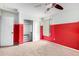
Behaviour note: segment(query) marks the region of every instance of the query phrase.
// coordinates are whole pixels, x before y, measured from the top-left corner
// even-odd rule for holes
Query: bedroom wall
[[[24,21],[24,19],[33,20],[35,22],[33,23],[34,27],[33,27],[33,33],[34,35],[33,35],[33,41],[41,40],[39,39],[40,37],[39,37],[39,34],[36,33],[39,31],[39,28],[37,29],[37,27],[38,27],[39,23],[38,21],[35,21],[40,18],[34,17],[34,15],[33,15],[35,12],[33,8],[26,4],[20,4],[20,3],[0,3],[0,9],[6,9],[6,10],[9,10],[10,9],[11,10],[11,9],[17,9],[19,13],[19,15],[16,17],[16,19],[14,20],[14,37],[13,38],[14,40],[13,41],[14,41],[14,44],[22,44],[23,43],[23,36],[24,34],[23,34],[24,31],[23,29],[24,29],[23,26],[24,26],[24,22],[23,21]],[[34,11],[33,13],[32,11]],[[39,38],[37,39],[37,38]],[[30,9],[31,8],[31,9]],[[33,10],[32,9],[33,9]],[[32,11],[31,11],[32,10]],[[6,35],[6,34],[5,34]],[[0,40],[1,41],[1,40]]]
[[[40,30],[40,34],[41,32],[40,37],[42,40],[46,40],[60,44],[65,46],[77,49],[79,49],[79,10],[78,12],[79,8],[79,6],[78,8],[79,4],[61,4],[64,8],[65,9],[61,12],[57,14],[52,15],[52,17],[50,21],[50,34],[52,34],[48,37],[43,35],[43,29],[42,31],[43,27],[41,25]]]

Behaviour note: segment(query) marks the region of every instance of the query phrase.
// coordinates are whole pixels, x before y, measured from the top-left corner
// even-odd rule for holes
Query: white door
[[[23,41],[25,42],[32,41],[32,34],[33,28],[32,30],[33,22],[31,21],[25,20],[24,23],[24,40]]]
[[[3,13],[1,20],[1,46],[6,46],[13,45],[13,26],[14,20],[14,16],[13,16],[9,13]]]
[[[24,40],[22,41],[26,42],[29,41],[29,26],[28,22],[25,21],[24,24]]]

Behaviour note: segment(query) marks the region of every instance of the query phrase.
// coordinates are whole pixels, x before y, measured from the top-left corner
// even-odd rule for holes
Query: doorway
[[[31,20],[24,20],[24,38],[23,42],[32,42],[33,40],[33,21]]]

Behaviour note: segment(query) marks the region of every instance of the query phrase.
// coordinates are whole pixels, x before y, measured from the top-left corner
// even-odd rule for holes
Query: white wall
[[[0,3],[0,7],[1,9],[11,8],[11,9],[18,9],[18,12],[19,12],[19,20],[18,19],[15,22],[17,24],[17,23],[23,24],[24,22],[23,22],[24,19],[29,19],[29,20],[33,20],[33,41],[37,41],[37,40],[40,40],[40,20],[42,20],[40,19],[40,15],[42,15],[39,12],[37,16],[37,11],[33,7],[30,7],[29,5],[26,4],[26,5],[25,4],[17,4],[17,3],[11,4],[11,3],[5,3],[4,5],[3,3]],[[60,5],[62,5],[64,7],[64,10],[63,11],[59,11],[60,10],[52,9],[50,12],[47,13],[45,16],[51,18],[51,21],[50,22],[51,22],[51,24],[61,24],[61,23],[63,24],[64,23],[78,22],[79,21],[79,7],[78,6],[79,6],[79,4],[63,4],[62,2]],[[52,13],[51,12],[52,12]],[[50,14],[51,13],[51,14]],[[51,15],[51,16],[50,16]],[[39,17],[38,17],[39,16]]]
[[[79,22],[79,6],[78,8],[79,4],[79,3],[59,3],[59,5],[61,5],[64,9],[63,10],[59,10],[55,8],[53,8],[44,15],[44,18],[49,18],[51,24],[62,24],[66,23]]]
[[[24,19],[33,20],[34,20],[33,25],[33,41],[41,40],[40,39],[40,30],[39,32],[40,28],[39,21],[38,22],[39,18],[37,19],[36,20],[37,17],[38,16],[34,13],[36,13],[36,11],[34,11],[34,9],[27,5],[14,3],[15,4],[7,3],[0,3],[0,8],[3,9],[9,9],[7,8],[13,9],[17,9],[19,13],[19,20],[17,19],[15,20],[15,24],[21,23],[19,24],[24,24]],[[36,17],[34,16],[35,15],[36,15]]]
[[[37,41],[40,40],[40,19],[39,18],[35,21],[33,21],[33,41]]]
[[[18,9],[19,13],[19,20],[20,18],[19,23],[23,23],[23,19],[24,19],[35,20],[31,18],[36,18],[41,16],[42,15],[40,11],[39,13],[39,10],[34,8],[32,5],[33,4],[23,3],[0,3],[0,8],[7,8]]]
[[[71,3],[69,4],[59,4],[61,5],[65,8],[64,9],[63,11],[60,11],[56,13],[51,16],[51,22],[50,20],[51,24],[62,24],[66,23],[79,22],[79,6],[78,8],[79,4],[76,4],[72,3],[74,4]]]
[[[26,8],[24,8],[26,7],[20,4],[14,3],[15,4],[11,3],[13,4],[9,3],[0,3],[0,8],[5,9],[9,8],[13,9],[17,9],[19,13],[19,23],[23,23],[23,19],[29,19],[30,17],[28,12]],[[18,23],[18,22],[17,21],[17,23]]]

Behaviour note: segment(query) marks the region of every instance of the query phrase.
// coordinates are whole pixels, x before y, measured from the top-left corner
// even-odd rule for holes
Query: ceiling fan
[[[55,7],[54,8],[61,10],[65,9],[60,5],[56,3],[52,3],[51,6],[52,7],[47,8],[46,12],[47,10],[48,12],[51,8]]]
[[[38,4],[34,7],[39,7],[51,5],[47,8],[46,7],[46,12],[50,11],[52,8],[57,8],[55,9],[63,10],[64,8],[60,5],[56,3],[43,3],[45,4],[42,3]]]

